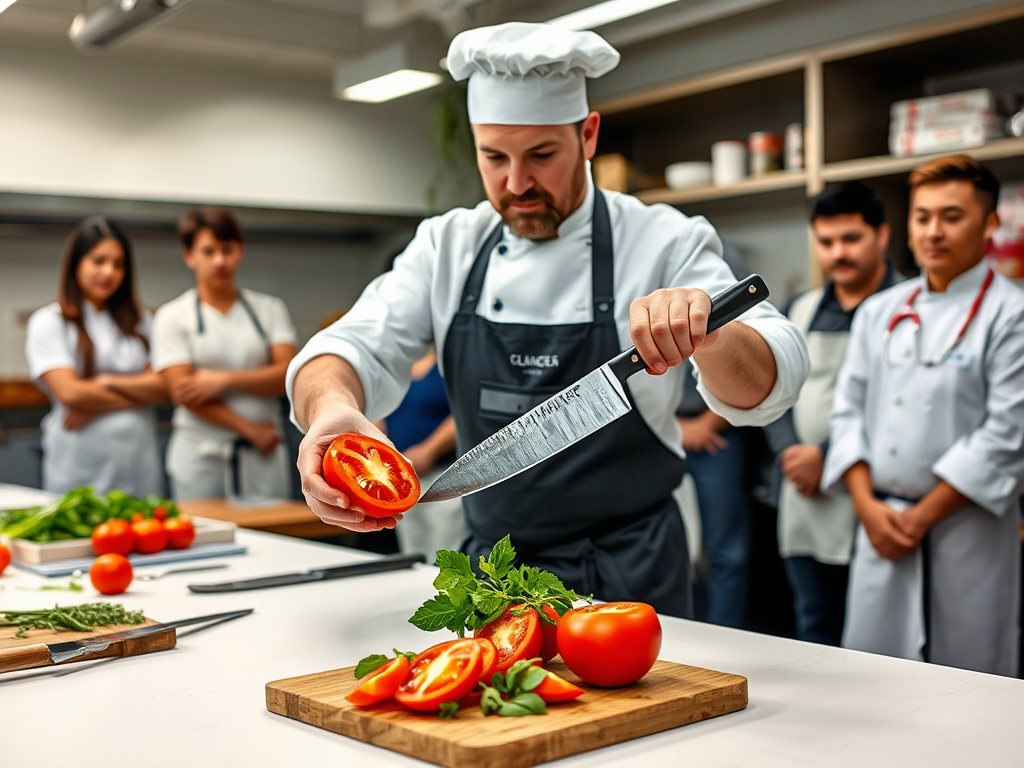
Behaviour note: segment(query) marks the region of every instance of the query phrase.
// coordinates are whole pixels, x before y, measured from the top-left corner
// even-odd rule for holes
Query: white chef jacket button
[[[896,455],[897,451],[898,450],[894,447],[890,447],[888,450],[889,455],[894,456]]]
[[[504,255],[507,253],[508,249],[506,245],[502,244],[497,247],[499,255]]]
[[[896,397],[893,403],[897,406],[901,406],[903,401],[902,402],[902,398],[898,397]]]
[[[499,299],[495,299],[492,306],[495,311],[499,311],[503,309],[503,302]]]

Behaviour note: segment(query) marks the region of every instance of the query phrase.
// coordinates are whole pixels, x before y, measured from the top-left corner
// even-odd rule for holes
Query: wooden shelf
[[[983,146],[975,148],[952,150],[931,154],[897,157],[885,155],[824,164],[821,169],[821,175],[824,181],[831,182],[872,178],[908,172],[916,166],[933,158],[954,154],[967,154],[981,161],[988,161],[1018,157],[1024,157],[1024,138],[1007,138],[993,141]]]
[[[749,177],[736,184],[718,187],[714,186],[704,186],[678,190],[665,188],[640,191],[634,194],[645,203],[664,203],[675,205],[731,198],[789,189],[804,188],[807,183],[807,176],[805,172],[778,171],[756,177]]]

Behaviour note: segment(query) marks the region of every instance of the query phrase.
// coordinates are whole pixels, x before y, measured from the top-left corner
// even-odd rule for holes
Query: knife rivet
[[[631,357],[631,361],[634,363],[638,362],[638,358],[639,359],[637,354],[633,354]]]
[[[756,293],[757,288],[753,285],[748,286],[748,292],[754,294],[752,293]]]

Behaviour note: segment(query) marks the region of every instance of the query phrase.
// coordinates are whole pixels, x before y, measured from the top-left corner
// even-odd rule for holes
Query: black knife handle
[[[759,275],[753,274],[711,298],[711,310],[708,320],[707,334],[715,331],[767,298],[769,294],[767,286]],[[634,346],[609,361],[609,368],[621,382],[625,382],[627,378],[648,368]]]

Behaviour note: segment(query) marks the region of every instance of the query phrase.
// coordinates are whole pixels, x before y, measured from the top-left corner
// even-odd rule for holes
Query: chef
[[[909,239],[922,275],[865,300],[854,319],[846,357],[838,379],[822,486],[828,490],[848,489],[859,523],[851,569],[844,647],[1015,677],[1018,665],[1020,562],[1020,496],[1024,487],[1024,293],[991,269],[984,258],[985,239],[998,227],[998,182],[992,172],[963,155],[939,158],[917,167],[910,175]]]
[[[702,218],[691,219],[666,206],[647,207],[633,197],[596,190],[587,163],[596,150],[600,116],[588,110],[584,78],[600,76],[617,65],[619,54],[598,35],[535,24],[513,23],[461,33],[450,45],[447,68],[458,81],[468,78],[468,104],[486,202],[424,221],[391,272],[372,282],[346,317],[313,338],[289,366],[287,384],[296,423],[306,432],[298,463],[308,504],[324,520],[359,532],[395,526],[396,518],[369,519],[320,476],[323,452],[338,433],[360,432],[380,437],[370,421],[395,409],[409,385],[411,366],[434,342],[457,427],[457,448],[461,454],[529,409],[635,343],[652,374],[633,377],[628,386],[637,407],[631,413],[547,461],[496,486],[464,498],[467,534],[463,549],[475,559],[508,533],[524,561],[557,573],[569,587],[608,600],[644,600],[666,614],[690,616],[689,568],[684,529],[671,493],[683,476],[681,436],[673,413],[681,395],[682,360],[693,355],[703,397],[714,410],[736,424],[764,424],[778,417],[794,401],[807,370],[806,350],[795,328],[773,308],[763,304],[714,334],[705,334],[710,297],[734,282],[714,229]]]

